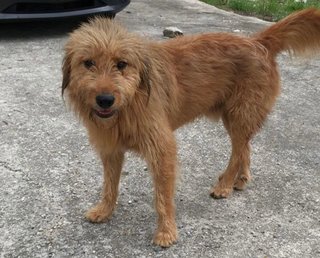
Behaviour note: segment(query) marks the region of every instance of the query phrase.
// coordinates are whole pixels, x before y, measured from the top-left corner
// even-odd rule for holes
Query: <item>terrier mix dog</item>
[[[153,240],[155,244],[166,247],[174,243],[177,239],[174,198],[177,163],[174,130],[200,116],[204,116],[217,119],[221,118],[232,142],[232,152],[228,166],[211,191],[211,195],[216,198],[228,197],[234,189],[243,189],[250,178],[250,151],[249,142],[259,130],[275,102],[276,97],[279,93],[280,85],[276,61],[277,54],[282,51],[289,51],[295,54],[304,54],[320,50],[320,10],[308,9],[292,15],[264,30],[250,37],[242,37],[225,33],[212,33],[190,36],[184,36],[162,42],[149,41],[128,32],[114,21],[103,18],[96,18],[83,25],[72,33],[65,47],[63,70],[62,95],[65,91],[71,107],[83,122],[87,129],[90,141],[101,158],[104,169],[104,182],[101,202],[87,212],[86,217],[93,222],[102,222],[110,218],[116,204],[120,176],[125,152],[131,150],[141,154],[147,161],[154,181],[155,205],[158,215],[158,226]]]

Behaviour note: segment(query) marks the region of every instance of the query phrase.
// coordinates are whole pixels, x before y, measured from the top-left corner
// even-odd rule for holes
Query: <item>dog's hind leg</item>
[[[219,181],[214,187],[212,191],[211,196],[215,198],[225,198],[229,196],[233,190],[233,188],[242,189],[244,188],[246,183],[249,181],[250,177],[249,167],[250,163],[250,152],[249,139],[243,136],[239,133],[231,133],[230,135],[232,143],[232,152],[230,160],[227,168],[225,172],[219,177]]]
[[[244,146],[241,159],[242,159],[242,161],[239,168],[235,179],[234,182],[233,188],[237,190],[243,190],[248,182],[249,182],[251,178],[250,173],[250,138],[248,142],[248,143],[244,145]],[[229,128],[229,124],[225,116],[223,116],[222,119],[225,126],[230,136],[232,135]]]
[[[86,217],[89,221],[98,223],[103,222],[110,218],[115,207],[118,195],[118,189],[120,178],[122,166],[124,158],[124,153],[115,153],[106,156],[102,154],[101,157],[103,163],[104,171],[104,181],[101,201],[97,205],[92,208],[86,213]]]
[[[250,173],[249,169],[250,163],[250,141],[255,134],[260,128],[269,110],[263,107],[263,104],[253,101],[250,106],[247,100],[242,100],[242,102],[233,103],[232,107],[228,109],[223,113],[222,118],[225,126],[231,139],[232,149],[231,157],[227,168],[224,173],[220,175],[218,183],[213,187],[211,196],[215,198],[225,198],[229,196],[234,189],[240,190],[244,189],[246,184],[250,179]]]

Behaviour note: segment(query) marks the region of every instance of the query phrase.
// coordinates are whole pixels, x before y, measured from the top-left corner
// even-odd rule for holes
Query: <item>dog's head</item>
[[[65,55],[63,63],[63,71],[62,94],[66,93],[73,109],[77,113],[83,118],[104,119],[114,117],[119,112],[127,106],[138,96],[145,99],[147,103],[151,87],[148,74],[150,69],[146,48],[146,43],[138,37],[129,33],[114,21],[106,18],[97,18],[83,25],[72,33],[65,47]]]

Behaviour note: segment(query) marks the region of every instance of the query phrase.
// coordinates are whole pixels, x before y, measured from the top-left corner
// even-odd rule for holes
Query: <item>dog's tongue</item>
[[[109,109],[106,109],[102,110],[98,110],[98,112],[104,115],[107,115],[111,113],[112,111]]]

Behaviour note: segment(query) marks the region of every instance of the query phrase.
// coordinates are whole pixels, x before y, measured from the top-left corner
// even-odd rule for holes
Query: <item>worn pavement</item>
[[[98,200],[102,182],[102,168],[87,140],[85,130],[64,105],[60,94],[62,49],[68,33],[79,24],[75,19],[61,22],[48,22],[21,24],[0,24],[0,257],[222,257],[320,257],[320,86],[320,58],[309,60],[292,60],[285,54],[278,56],[282,79],[282,92],[273,111],[260,134],[253,140],[252,167],[253,180],[244,192],[235,192],[229,199],[217,200],[210,198],[209,190],[227,164],[230,152],[230,143],[222,124],[200,120],[177,131],[180,166],[180,173],[176,196],[177,216],[180,237],[177,244],[168,249],[152,246],[151,240],[155,227],[155,216],[151,179],[144,162],[132,154],[128,155],[122,178],[118,206],[111,221],[104,224],[91,224],[84,219],[83,213]],[[265,27],[267,23],[254,18],[244,17],[222,11],[194,0],[133,0],[131,4],[115,18],[131,30],[157,40],[162,40],[162,30],[168,26],[178,26],[185,34],[222,31],[249,34]]]

